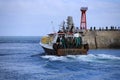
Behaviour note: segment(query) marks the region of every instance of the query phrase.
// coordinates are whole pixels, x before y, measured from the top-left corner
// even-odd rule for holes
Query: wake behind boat
[[[84,41],[83,36],[84,38],[84,32],[86,32],[82,30],[77,27],[74,26],[73,20],[71,16],[68,16],[67,21],[67,22],[66,24],[64,20],[61,26],[60,25],[60,30],[56,33],[52,33],[47,35],[49,36],[45,36],[41,38],[40,44],[44,50],[46,54],[47,53],[49,55],[56,55],[60,56],[71,55],[86,55],[89,48],[89,47],[88,43]]]

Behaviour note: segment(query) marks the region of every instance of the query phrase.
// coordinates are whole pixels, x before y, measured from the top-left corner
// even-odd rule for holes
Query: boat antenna
[[[53,32],[56,33],[53,23],[53,21],[51,21],[52,27]]]

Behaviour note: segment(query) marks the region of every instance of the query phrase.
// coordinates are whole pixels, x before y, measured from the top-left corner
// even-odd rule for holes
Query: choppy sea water
[[[0,37],[0,80],[119,80],[120,78],[120,49],[104,49],[90,50],[88,51],[88,55],[80,55],[72,56],[72,55],[57,57],[59,56],[42,55],[44,52],[40,45],[39,44],[40,37]]]

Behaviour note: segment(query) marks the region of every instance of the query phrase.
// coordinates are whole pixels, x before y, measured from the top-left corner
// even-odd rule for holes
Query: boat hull
[[[46,48],[42,46],[42,47],[47,55],[56,55],[56,51],[52,49]]]
[[[87,50],[85,49],[81,49],[73,48],[75,49],[71,48],[73,49],[58,49],[57,51],[57,55],[61,56],[68,55],[87,55]]]
[[[73,55],[87,55],[87,51],[89,50],[82,48],[78,49],[80,48],[77,48],[65,49],[61,49],[53,50],[55,49],[50,49],[43,47],[44,50],[47,55],[55,55],[60,56]]]

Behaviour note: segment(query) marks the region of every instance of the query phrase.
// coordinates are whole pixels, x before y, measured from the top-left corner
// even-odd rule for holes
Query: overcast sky
[[[92,26],[100,27],[104,27],[113,25],[116,26],[120,26],[120,0],[0,0],[0,36],[41,36],[54,31],[55,30],[59,29],[59,27],[60,23],[64,20],[66,20],[67,16],[73,16],[73,21],[74,19],[75,26],[79,27],[80,25],[80,18],[81,14],[80,11],[80,7],[85,6],[89,7],[88,8],[87,15],[87,24],[88,28]],[[53,22],[53,24],[50,23]],[[53,28],[54,26],[54,30]]]

